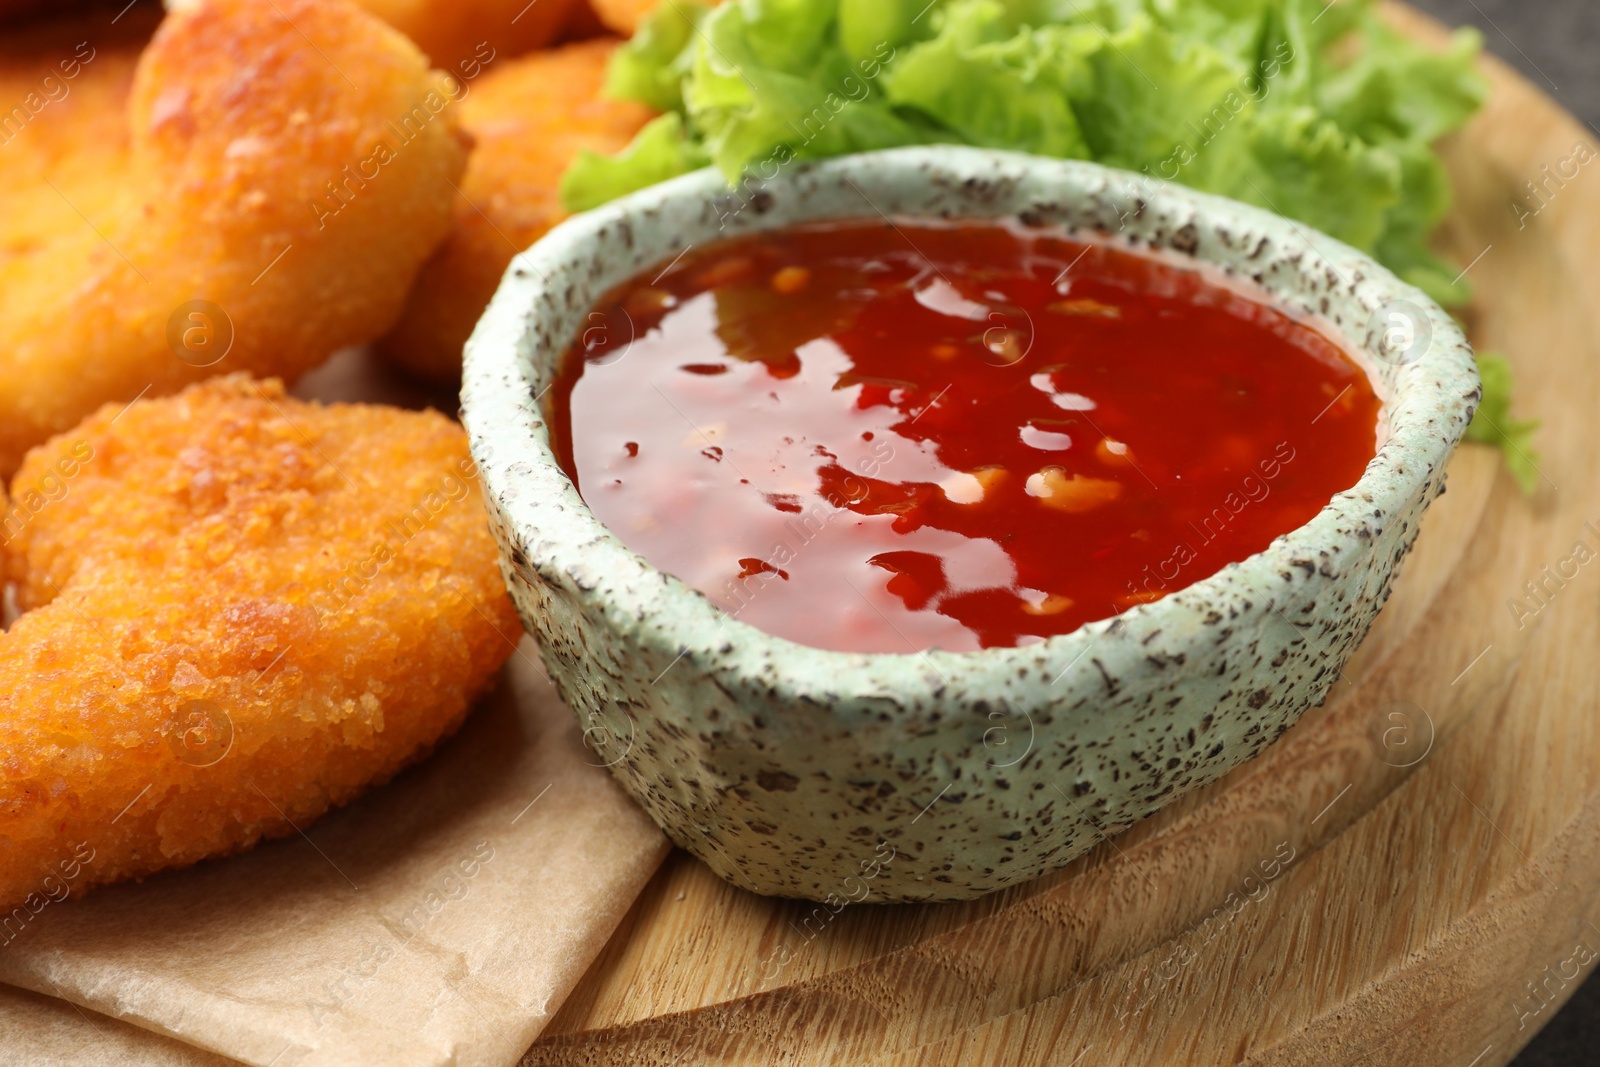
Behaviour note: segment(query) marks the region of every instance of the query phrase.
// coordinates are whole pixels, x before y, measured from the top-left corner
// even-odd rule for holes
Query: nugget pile
[[[7,564],[24,615],[0,639],[0,907],[14,906],[42,888],[84,842],[95,857],[70,884],[71,892],[232,852],[301,827],[422,756],[455,727],[510,653],[521,629],[505,593],[463,432],[440,414],[351,405],[319,406],[286,398],[279,383],[222,378],[170,398],[108,408],[32,453],[14,482],[2,526]]]
[[[0,0],[0,21],[30,12],[44,18],[0,32],[0,173],[10,209],[0,216],[0,480],[0,572],[21,613],[0,637],[0,914],[223,855],[296,831],[422,757],[459,726],[523,635],[503,582],[463,432],[446,416],[374,406],[322,406],[291,398],[278,378],[295,379],[344,347],[377,341],[397,361],[440,381],[458,374],[461,346],[511,257],[560,219],[558,181],[580,149],[615,152],[652,116],[643,106],[604,99],[605,69],[616,44],[601,23],[630,29],[633,15],[575,0],[176,0],[117,11],[89,3]],[[592,38],[539,53],[562,34]]]
[[[51,204],[47,226],[9,211],[0,223],[0,474],[13,472],[26,448],[70,427],[103,402],[167,393],[224,369],[296,377],[342,347],[372,340],[392,325],[416,270],[446,234],[467,148],[450,105],[447,82],[402,35],[343,0],[212,0],[168,16],[137,63],[124,117],[122,144],[105,145],[106,109],[90,106],[85,90],[110,91],[123,68],[114,53],[85,60],[74,52],[80,39],[93,51],[98,34],[66,27],[46,60],[77,58],[82,68],[67,97],[40,111],[0,152],[0,180],[33,203]]]

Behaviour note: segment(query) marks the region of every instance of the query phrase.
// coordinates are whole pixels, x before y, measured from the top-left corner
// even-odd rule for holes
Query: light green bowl
[[[467,347],[462,405],[513,597],[557,685],[603,761],[673,839],[731,882],[768,895],[894,901],[966,899],[1043,874],[1256,754],[1323,698],[1378,611],[1481,393],[1470,348],[1449,315],[1363,254],[1268,212],[1101,166],[951,146],[863,154],[790,169],[760,187],[731,192],[714,172],[690,174],[567,221],[515,261]],[[1307,523],[1253,556],[1162,600],[1029,647],[956,653],[854,655],[803,647],[727,617],[701,594],[629,550],[591,514],[552,454],[541,399],[590,309],[608,289],[696,244],[797,222],[877,216],[1018,219],[1197,260],[1291,309],[1318,317],[1362,355],[1384,404],[1382,445],[1360,480]]]

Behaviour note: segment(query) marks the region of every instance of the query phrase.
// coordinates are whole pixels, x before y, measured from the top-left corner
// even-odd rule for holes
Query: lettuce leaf
[[[1384,146],[1400,163],[1400,198],[1386,215],[1383,233],[1372,250],[1378,259],[1406,281],[1424,290],[1428,295],[1447,308],[1463,305],[1470,299],[1470,291],[1462,281],[1460,268],[1450,265],[1432,252],[1428,238],[1449,211],[1451,192],[1447,173],[1429,146],[1411,141],[1393,141]]]
[[[873,84],[883,65],[875,56],[853,62],[838,42],[823,33],[831,26],[838,3],[815,0],[747,0],[718,8],[703,21],[683,96],[691,128],[700,136],[711,159],[734,184],[754,164],[829,156],[926,142],[930,137],[892,108]],[[793,43],[787,50],[780,45],[786,38]]]
[[[584,211],[645,187],[704,167],[709,161],[703,146],[686,135],[682,116],[669,112],[649,122],[621,154],[608,157],[586,149],[581,152],[563,176],[560,191],[564,203],[569,211]]]
[[[1394,154],[1351,137],[1311,107],[1271,110],[1246,127],[1240,146],[1230,154],[1221,150],[1210,158],[1212,165],[1197,185],[1293,218],[1358,248],[1372,252],[1383,237],[1390,209],[1400,201],[1403,168]]]
[[[925,18],[930,6],[923,0],[840,0],[838,14],[838,29],[840,44],[851,60],[859,62],[875,55],[880,47],[887,46],[890,50],[915,39],[919,33],[928,33],[932,21]],[[919,32],[919,24],[924,24]]]
[[[639,101],[658,111],[674,111],[682,108],[682,83],[688,72],[691,55],[688,47],[710,7],[698,0],[676,0],[662,5],[656,16],[646,21],[635,35],[616,50],[608,70],[605,93],[613,98]]]
[[[1254,102],[1240,90],[1248,68],[1206,43],[1179,38],[1148,16],[1139,15],[1120,31],[1087,30],[1096,44],[1087,58],[1093,76],[1073,101],[1096,160],[1126,169],[1150,172],[1183,144],[1222,133],[1244,115],[1230,104],[1253,110]]]
[[[1319,104],[1331,118],[1352,133],[1374,143],[1394,139],[1429,144],[1465,123],[1483,105],[1488,87],[1472,65],[1482,46],[1481,35],[1474,29],[1458,29],[1445,53],[1425,51],[1369,14],[1363,19],[1360,32],[1365,46],[1349,64],[1331,74],[1318,89]]]
[[[1466,433],[1466,440],[1496,447],[1501,450],[1506,466],[1525,494],[1532,495],[1542,475],[1537,466],[1539,455],[1532,445],[1532,435],[1541,423],[1534,420],[1516,420],[1511,417],[1511,371],[1509,362],[1500,355],[1479,353],[1478,364],[1483,386],[1483,396],[1478,409]]]
[[[1080,49],[1067,39],[1044,42],[1011,31],[1004,6],[996,0],[982,0],[951,9],[937,37],[908,48],[885,77],[887,99],[892,106],[916,112],[951,132],[957,139],[972,145],[1007,148],[1062,158],[1087,158],[1091,155],[1065,89],[1075,81],[1085,88],[1091,75]]]
[[[1457,269],[1431,252],[1430,238],[1450,206],[1449,182],[1432,144],[1470,119],[1488,92],[1474,63],[1482,41],[1474,31],[1459,31],[1445,51],[1431,51],[1385,26],[1370,0],[946,0],[730,0],[712,9],[697,0],[677,0],[660,6],[613,60],[608,90],[666,112],[613,158],[585,153],[570,167],[561,189],[567,208],[581,210],[711,162],[734,184],[750,171],[766,178],[794,161],[910,144],[953,142],[1098,161],[1260,205],[1361,248],[1448,307],[1464,304],[1470,295]],[[1509,419],[1510,367],[1497,357],[1484,357],[1486,399],[1471,438],[1500,446],[1520,483],[1530,484],[1532,424]]]

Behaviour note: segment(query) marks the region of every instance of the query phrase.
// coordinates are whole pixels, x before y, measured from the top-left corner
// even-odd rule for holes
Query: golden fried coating
[[[242,370],[296,377],[339,348],[378,337],[392,324],[415,272],[447,231],[466,152],[445,81],[402,36],[343,0],[210,0],[167,18],[137,63],[126,104],[124,133],[108,133],[110,104],[126,82],[126,54],[69,24],[43,61],[79,65],[62,98],[0,118],[0,175],[9,199],[0,223],[0,474],[13,471],[27,448],[73,425],[103,402],[170,393],[213,373]],[[4,86],[11,94],[42,77],[34,60]]]
[[[572,15],[577,0],[429,0],[358,0],[361,5],[406,34],[440,67],[460,76],[470,72],[460,64],[486,60],[486,55],[505,58],[548,46],[559,34]]]
[[[604,25],[613,32],[624,37],[631,37],[637,30],[640,24],[663,0],[589,0],[596,14]]]
[[[140,402],[120,415],[113,405],[32,452],[15,481],[2,528],[23,614],[0,640],[0,943],[13,908],[237,851],[293,831],[421,757],[458,726],[522,633],[505,591],[463,432],[442,415],[360,405],[321,406],[285,398],[281,385],[237,375],[211,380],[170,398]]]
[[[83,216],[105,218],[121,194],[118,183],[107,179],[122,168],[130,147],[126,107],[138,58],[160,20],[160,10],[133,8],[113,26],[103,13],[6,30],[0,37],[0,176],[4,177],[6,210],[0,214],[0,277],[6,285],[31,262],[37,252],[87,230]]]
[[[459,375],[463,345],[497,287],[509,261],[565,217],[559,194],[560,177],[583,147],[606,153],[621,150],[653,114],[641,105],[601,98],[606,66],[617,41],[597,38],[511,61],[491,71],[475,84],[461,106],[462,120],[476,144],[456,206],[454,230],[419,275],[395,329],[378,344],[380,352],[426,379],[448,382]]]

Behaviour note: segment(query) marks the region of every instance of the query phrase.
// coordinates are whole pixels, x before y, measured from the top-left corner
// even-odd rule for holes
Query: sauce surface
[[[547,399],[558,456],[594,513],[628,546],[758,629],[811,646],[845,651],[898,652],[1025,645],[1169,594],[1253,554],[1313,517],[1334,494],[1355,484],[1375,451],[1380,404],[1366,375],[1334,342],[1308,325],[1180,266],[1121,248],[991,223],[936,224],[880,220],[806,226],[697,247],[612,292],[592,313]]]

